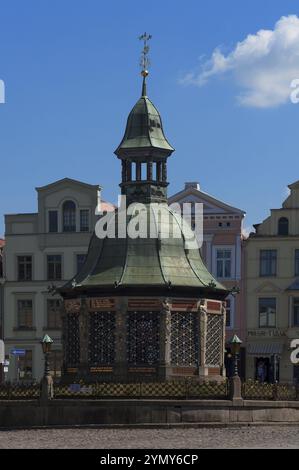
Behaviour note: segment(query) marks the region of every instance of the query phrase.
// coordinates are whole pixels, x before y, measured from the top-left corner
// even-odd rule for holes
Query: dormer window
[[[278,235],[285,236],[289,234],[289,222],[287,218],[285,217],[281,217],[278,222]]]
[[[63,216],[63,231],[66,232],[75,232],[76,230],[76,206],[74,202],[72,201],[65,201],[62,208]]]

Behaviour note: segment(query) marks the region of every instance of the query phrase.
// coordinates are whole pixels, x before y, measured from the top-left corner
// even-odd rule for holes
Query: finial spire
[[[144,44],[143,49],[141,53],[140,65],[141,67],[141,75],[143,76],[142,91],[142,96],[146,96],[146,78],[149,74],[148,69],[150,65],[150,61],[148,55],[149,51],[149,47],[148,42],[152,37],[151,35],[145,32],[145,33],[140,36],[138,40],[142,40]]]

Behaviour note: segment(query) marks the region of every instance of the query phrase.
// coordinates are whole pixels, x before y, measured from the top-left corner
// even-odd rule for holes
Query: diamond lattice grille
[[[114,312],[104,311],[102,312],[94,312],[90,314],[89,327],[89,362],[90,366],[106,365],[113,364],[115,359],[115,316]]]
[[[157,363],[159,360],[159,313],[149,311],[147,312],[128,312],[128,335],[127,342],[128,360],[129,364],[140,365],[151,365]]]
[[[206,364],[212,366],[219,366],[221,363],[221,351],[223,328],[223,319],[222,315],[208,314],[207,317],[207,327],[206,350]]]
[[[171,316],[171,363],[177,365],[188,366],[197,365],[198,361],[198,338],[197,317],[196,313],[188,312],[173,312]]]

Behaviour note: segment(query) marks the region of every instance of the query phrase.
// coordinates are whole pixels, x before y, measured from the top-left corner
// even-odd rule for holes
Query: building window
[[[77,269],[76,273],[79,273],[81,270],[86,259],[86,254],[77,254],[76,257],[76,269]]]
[[[259,301],[259,327],[275,327],[276,325],[276,298],[260,298]]]
[[[218,249],[217,252],[217,259],[216,257],[217,263],[217,277],[220,278],[230,278],[231,276],[231,250],[227,249]]]
[[[299,276],[299,249],[296,249],[295,252],[295,274],[293,275],[298,276]]]
[[[298,298],[293,298],[292,321],[292,326],[294,327],[298,327],[299,325],[299,298],[297,297]]]
[[[59,378],[61,377],[61,373],[63,360],[63,356],[62,351],[54,350],[55,351],[51,351],[51,353],[49,356],[49,361],[50,373],[53,378]]]
[[[33,307],[32,300],[18,300],[18,311],[17,324],[18,328],[25,329],[31,329],[33,326]]]
[[[80,210],[80,231],[83,232],[88,232],[89,230],[89,210],[87,209],[82,209],[84,210]]]
[[[229,328],[232,326],[231,321],[232,323],[231,310],[232,304],[230,299],[226,299],[226,327]]]
[[[28,380],[32,379],[32,350],[25,350],[25,355],[21,356],[18,357],[18,379],[23,380]]]
[[[48,299],[47,302],[47,328],[52,329],[61,329],[62,325],[60,309],[61,305],[61,301],[58,299]]]
[[[53,233],[54,232],[58,232],[58,214],[56,210],[50,210],[48,214],[49,220],[49,232]]]
[[[276,276],[277,260],[277,251],[275,250],[261,250],[260,253],[260,276]]]
[[[47,255],[47,279],[50,280],[61,280],[62,276],[62,259],[61,255]]]
[[[28,281],[32,280],[32,256],[18,256],[18,281]]]
[[[66,232],[75,232],[76,230],[76,206],[74,202],[72,201],[65,201],[63,205],[63,231]]]
[[[285,217],[281,217],[278,222],[278,235],[285,236],[287,236],[289,233],[289,222],[287,218]]]

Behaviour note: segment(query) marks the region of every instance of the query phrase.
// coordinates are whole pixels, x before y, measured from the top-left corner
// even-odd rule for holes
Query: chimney
[[[185,190],[189,188],[193,188],[199,190],[200,192],[200,184],[197,182],[185,182]]]

